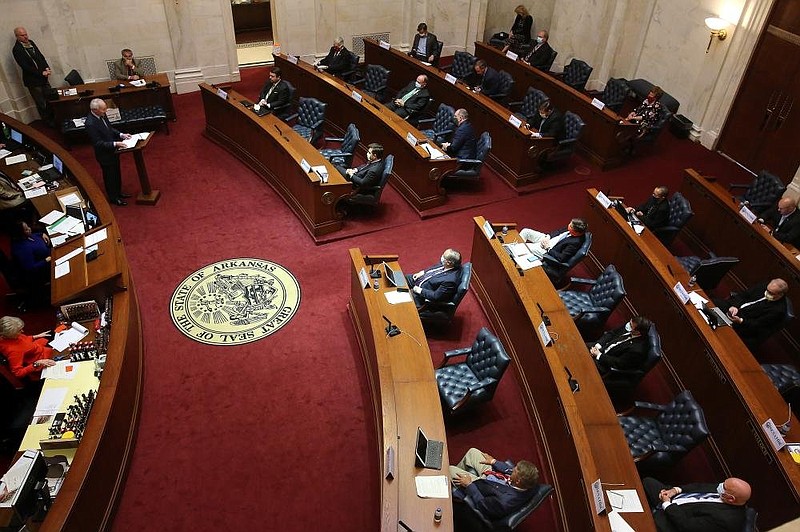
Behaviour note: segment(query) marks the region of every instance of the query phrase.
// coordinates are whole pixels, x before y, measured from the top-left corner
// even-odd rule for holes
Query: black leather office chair
[[[443,361],[435,371],[438,388],[444,411],[448,414],[459,414],[470,410],[477,405],[491,401],[498,385],[511,360],[501,343],[487,328],[482,327],[471,346],[445,352]],[[464,361],[459,363],[452,362],[458,357],[465,357]]]
[[[379,204],[382,192],[386,185],[391,174],[393,166],[393,155],[386,155],[383,175],[378,185],[373,187],[361,188],[355,191],[345,199],[345,202],[352,205],[363,205],[374,206]]]
[[[462,79],[474,72],[474,65],[477,60],[475,56],[463,51],[455,51],[453,60],[450,66],[443,69],[450,72],[455,78]]]
[[[468,290],[472,272],[472,266],[470,262],[461,265],[461,276],[455,293],[449,302],[441,303],[436,303],[425,300],[424,305],[419,309],[420,319],[423,325],[428,328],[440,328],[449,324],[452,320],[458,307]]]
[[[283,120],[287,120],[292,113],[294,98],[296,90],[293,84],[288,81],[284,79],[284,83],[286,83],[289,91],[289,100],[285,104],[273,107],[272,110],[272,114],[277,117]]]
[[[625,79],[611,77],[608,81],[602,93],[599,98],[607,107],[617,113],[619,113],[628,95],[630,90]]]
[[[738,201],[748,206],[757,216],[761,217],[776,206],[777,202],[782,196],[786,188],[783,182],[776,176],[763,169],[749,184],[729,184],[729,190],[746,189],[742,195],[737,197]]]
[[[589,66],[585,61],[573,58],[565,67],[563,73],[563,81],[570,86],[579,91],[583,91],[594,67]]]
[[[679,192],[675,192],[669,200],[669,218],[668,225],[654,229],[653,232],[659,240],[663,243],[665,247],[669,247],[681,229],[686,225],[693,215],[690,204],[686,198]]]
[[[319,150],[322,155],[334,164],[349,168],[352,162],[353,156],[360,140],[360,133],[355,124],[350,123],[347,128],[344,137],[340,138],[326,137],[325,142],[339,142],[339,148],[324,148]]]
[[[611,368],[601,377],[610,396],[619,399],[628,399],[651,369],[656,366],[662,358],[663,354],[660,337],[656,329],[655,325],[652,324],[647,334],[648,340],[648,347],[647,356],[641,367],[636,369],[623,369]]]
[[[794,406],[800,407],[800,371],[794,366],[790,364],[761,364],[761,366],[781,395],[788,403]]]
[[[431,64],[434,66],[438,66],[440,61],[441,56],[443,49],[444,43],[441,41],[437,41],[437,48],[434,54],[434,58]]]
[[[562,262],[547,254],[542,257],[542,266],[545,272],[553,284],[556,288],[560,287],[565,281],[569,271],[582,261],[588,253],[591,247],[592,241],[592,233],[587,231],[585,234],[585,239],[583,243],[573,256]]]
[[[366,67],[364,78],[353,82],[354,85],[363,85],[362,91],[379,101],[383,101],[388,81],[391,71],[381,65],[371,64]]]
[[[698,285],[702,288],[707,291],[715,289],[731,268],[739,263],[739,259],[735,257],[719,257],[713,256],[707,259],[702,259],[698,256],[675,257],[689,274],[694,277]]]
[[[83,85],[84,81],[82,77],[77,70],[73,69],[67,74],[67,76],[63,79],[71,86]]]
[[[455,128],[454,108],[441,102],[433,119],[420,119],[417,126],[423,134],[434,142],[440,144],[450,140]],[[430,129],[422,129],[426,127],[430,127]]]
[[[571,278],[572,284],[581,284],[591,286],[590,290],[586,291],[566,290],[559,290],[559,295],[579,329],[583,332],[601,329],[613,311],[626,295],[622,278],[613,265],[608,265],[596,280],[581,278]]]
[[[544,92],[533,87],[529,87],[522,101],[509,102],[508,107],[513,110],[517,109],[514,115],[526,122],[530,122],[533,117],[538,116],[538,110],[540,105],[549,98]]]
[[[545,72],[549,72],[550,71],[555,60],[558,54],[558,52],[552,49],[550,57],[547,63],[543,66],[542,70]]]
[[[745,507],[745,523],[742,532],[756,532],[756,525],[758,513],[754,508],[750,507]]]
[[[481,530],[486,531],[510,531],[516,528],[552,494],[553,486],[546,484],[538,484],[534,489],[531,499],[524,505],[503,518],[492,521],[487,518],[477,507],[471,497],[463,495],[463,490],[454,490],[453,498],[454,522],[456,530],[465,531]]]
[[[702,409],[694,399],[690,391],[684,389],[672,402],[663,405],[645,402],[635,402],[635,409],[656,412],[655,417],[647,417],[624,415],[618,418],[637,467],[648,470],[666,469],[676,463],[692,449],[703,442],[710,433]]]
[[[541,156],[541,161],[543,165],[549,165],[569,159],[575,151],[578,139],[585,125],[582,119],[577,114],[567,111],[565,114],[565,129],[566,133],[565,138],[558,142],[555,148],[544,150]]]
[[[335,76],[345,80],[346,81],[350,81],[358,74],[359,70],[360,56],[351,51],[348,51],[349,55],[349,61],[347,70],[335,75]]]
[[[445,177],[444,183],[459,181],[475,181],[479,179],[482,166],[492,146],[492,140],[489,132],[483,132],[478,139],[477,144],[476,159],[459,159],[456,171]]]
[[[499,92],[496,94],[491,96],[491,99],[500,103],[504,103],[507,99],[513,88],[514,80],[512,76],[508,72],[500,70],[499,74],[500,78],[500,85]]]
[[[322,136],[325,114],[327,104],[315,98],[310,98],[300,97],[297,113],[287,118],[287,122],[296,118],[297,123],[291,128],[313,145],[317,143]]]

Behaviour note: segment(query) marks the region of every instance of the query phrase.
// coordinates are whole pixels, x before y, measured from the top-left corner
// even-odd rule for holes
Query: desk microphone
[[[374,267],[374,262],[372,262],[372,259],[368,256],[363,257],[368,261],[370,262],[370,274],[369,274],[371,278],[376,279],[381,278],[381,271],[379,270],[375,270]]]
[[[389,337],[397,336],[401,333],[400,329],[395,325],[384,315],[382,315],[383,319],[387,322],[387,326],[385,327],[385,331]]]
[[[580,387],[578,381],[574,379],[570,371],[567,366],[564,366],[564,368],[568,377],[568,381],[570,388],[573,393],[580,391]]]
[[[546,326],[550,326],[551,325],[551,321],[541,306],[538,302],[536,304],[540,312],[541,317],[543,321]]]
[[[674,278],[674,274],[669,264],[667,264],[667,268],[671,276]]]

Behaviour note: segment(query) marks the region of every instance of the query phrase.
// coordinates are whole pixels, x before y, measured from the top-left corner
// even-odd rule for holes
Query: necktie
[[[754,304],[761,302],[766,300],[766,297],[761,297],[761,298],[754,301],[747,302],[742,304],[739,308],[742,309]]]
[[[495,482],[508,485],[510,484],[510,476],[498,471],[492,470],[488,470],[484,472],[487,481]]]
[[[417,93],[419,89],[415,87],[400,99],[405,104],[408,99],[409,99]]]

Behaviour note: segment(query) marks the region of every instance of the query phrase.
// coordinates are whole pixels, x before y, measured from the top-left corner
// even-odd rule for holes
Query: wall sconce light
[[[708,53],[714,37],[716,37],[720,40],[725,40],[727,33],[726,28],[729,24],[726,20],[715,17],[710,17],[705,19],[705,24],[710,31],[710,37],[706,52]]]

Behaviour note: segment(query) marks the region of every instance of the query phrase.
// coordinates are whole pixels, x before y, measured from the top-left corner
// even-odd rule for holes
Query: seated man
[[[669,225],[669,203],[667,200],[668,192],[668,188],[662,185],[655,188],[651,197],[645,202],[635,208],[629,207],[626,209],[628,213],[635,214],[640,221],[647,227],[652,230]]]
[[[436,60],[436,56],[438,44],[437,37],[433,34],[428,32],[427,24],[423,22],[418,25],[417,30],[412,47],[408,55],[425,62],[432,63]]]
[[[521,460],[515,465],[509,462],[502,462],[475,448],[471,448],[456,466],[449,466],[449,475],[452,482],[458,489],[454,494],[454,499],[464,498],[468,495],[481,513],[490,520],[500,519],[522,506],[531,499],[538,481],[538,468],[529,461]]]
[[[335,40],[326,57],[316,63],[315,66],[324,70],[333,75],[338,76],[350,69],[351,61],[350,53],[344,46],[344,41],[342,37],[337,37]]]
[[[349,181],[351,181],[355,189],[359,189],[373,187],[379,185],[385,166],[385,161],[383,158],[383,153],[384,149],[382,145],[375,143],[370,143],[366,155],[367,163],[355,168],[346,169],[340,165],[336,165],[337,170]]]
[[[647,334],[651,326],[650,320],[642,316],[636,316],[623,326],[606,332],[594,344],[587,344],[601,374],[609,372],[611,368],[628,370],[641,368],[647,357],[648,345]]]
[[[536,245],[528,246],[528,250],[540,260],[546,254],[561,262],[565,262],[575,254],[584,243],[587,226],[586,222],[580,218],[573,218],[567,227],[556,230],[548,234],[527,228],[522,229],[519,234],[526,242],[530,242]]]
[[[422,74],[417,77],[415,81],[410,83],[398,92],[395,99],[386,106],[401,118],[408,118],[422,112],[427,105],[430,99],[430,95],[427,86],[428,79],[426,75]]]
[[[715,304],[723,310],[727,309],[727,314],[733,322],[732,326],[746,345],[751,348],[755,347],[768,336],[772,325],[783,320],[786,312],[786,301],[784,297],[788,290],[788,284],[783,279],[777,278],[767,282],[763,282],[755,285],[743,292],[726,300],[715,300]]]
[[[765,217],[760,221],[765,229],[769,230],[768,226],[772,227],[771,233],[780,243],[789,243],[796,247],[800,247],[800,212],[798,211],[796,202],[790,198],[781,198],[774,210],[771,209]]]
[[[290,102],[290,93],[289,88],[286,82],[282,80],[282,72],[280,67],[273,67],[269,74],[268,80],[263,87],[259,95],[258,106],[265,106],[269,109],[281,108]]]
[[[546,30],[540,30],[538,34],[535,45],[532,50],[523,60],[536,68],[542,70],[549,68],[551,65],[551,58],[553,50],[548,42],[549,38],[549,32]]]
[[[462,108],[455,111],[454,115],[457,126],[453,134],[451,141],[443,143],[442,146],[446,153],[459,159],[475,159],[477,152],[477,139],[473,128],[469,121],[469,116],[466,110]]]
[[[437,303],[449,303],[456,292],[461,274],[461,254],[453,249],[447,249],[443,252],[440,263],[406,277],[408,284],[411,288],[417,309],[422,309],[428,302]]]
[[[491,67],[482,59],[478,59],[474,66],[474,74],[469,76],[470,82],[469,84],[472,88],[474,92],[479,92],[489,97],[495,96],[499,94],[501,89],[500,85],[501,81],[499,73]]]
[[[114,62],[114,71],[115,79],[125,81],[136,80],[140,79],[143,75],[137,64],[132,51],[126,48],[121,51],[121,59]]]
[[[534,115],[533,119],[529,127],[532,126],[538,130],[538,135],[542,137],[552,137],[559,141],[564,140],[566,133],[565,116],[557,109],[552,104],[550,100],[546,100],[540,104],[538,111],[538,116]],[[536,137],[536,132],[531,134]]]
[[[751,487],[746,481],[734,477],[728,478],[719,484],[690,484],[679,487],[670,487],[655,479],[648,477],[643,480],[643,486],[653,512],[654,521],[659,532],[724,531],[738,532],[743,529],[746,517],[745,506],[751,495]]]

